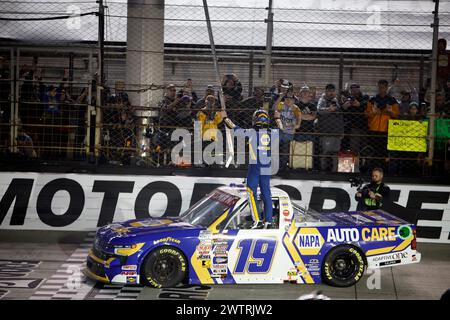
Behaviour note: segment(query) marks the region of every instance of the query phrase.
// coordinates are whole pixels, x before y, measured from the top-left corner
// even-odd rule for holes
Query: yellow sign
[[[400,120],[389,120],[388,133],[388,143],[387,150],[398,151],[426,152],[427,148],[427,143],[426,139],[428,128],[428,122],[424,121]]]

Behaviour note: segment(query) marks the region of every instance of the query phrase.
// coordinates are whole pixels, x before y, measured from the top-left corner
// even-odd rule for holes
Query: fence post
[[[265,22],[267,23],[266,47],[265,58],[265,78],[264,85],[267,90],[269,90],[271,86],[270,80],[271,68],[272,43],[273,39],[273,17],[274,15],[272,9],[272,0],[269,0],[269,5],[267,9],[268,11],[268,17]]]
[[[435,106],[436,96],[437,76],[438,48],[439,19],[438,13],[439,9],[439,0],[435,0],[435,8],[433,12],[434,16],[433,27],[433,32],[432,55],[431,86],[430,91],[430,111],[429,134],[429,141],[428,164],[430,167],[433,163],[434,149],[434,139],[435,117]]]
[[[10,152],[14,152],[14,137],[15,115],[15,104],[18,99],[18,96],[15,90],[16,78],[16,74],[15,55],[14,48],[11,48],[10,52],[10,93],[9,97],[10,101],[10,115],[9,120],[10,128],[10,141],[9,148]]]
[[[254,72],[254,53],[252,50],[249,55],[249,76],[248,93],[248,97],[252,96],[253,94],[253,90],[254,82],[253,78]]]

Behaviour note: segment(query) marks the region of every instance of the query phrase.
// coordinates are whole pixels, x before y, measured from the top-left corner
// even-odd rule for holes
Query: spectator
[[[238,120],[238,126],[242,128],[252,128],[252,120],[253,112],[259,109],[263,109],[264,103],[264,89],[260,87],[255,87],[253,90],[253,96],[250,97],[242,101],[240,105],[240,112],[239,117],[234,119]]]
[[[317,106],[318,102],[317,95],[317,88],[314,86],[310,86],[310,91],[311,99],[310,101]]]
[[[186,95],[191,97],[192,99],[192,103],[194,103],[194,104],[198,101],[198,97],[196,93],[193,89],[193,82],[191,78],[187,79],[186,83],[182,89],[178,92],[178,96],[181,97]]]
[[[114,94],[113,94],[107,98],[107,102],[110,103],[115,104],[119,106],[129,106],[130,104],[128,94],[124,91],[125,85],[126,84],[122,81],[116,81],[115,84]]]
[[[214,95],[210,95],[205,98],[205,104],[201,110],[197,114],[197,121],[200,121],[201,125],[202,139],[204,141],[215,141],[217,137],[218,125],[222,122],[222,118],[219,111],[220,110],[217,106],[217,101]],[[213,130],[207,130],[211,128]]]
[[[411,95],[412,94],[408,91],[402,91],[401,93],[401,97],[399,103],[400,116],[408,115],[410,107],[410,103],[412,102]]]
[[[337,154],[341,148],[341,143],[344,132],[344,121],[341,107],[336,97],[336,89],[334,84],[327,84],[324,92],[318,102],[317,108],[319,117],[318,120],[318,130],[321,135],[320,140],[321,153],[320,164],[321,170],[325,171],[329,170],[331,161],[331,171],[337,171],[337,162],[338,164]]]
[[[443,93],[439,92],[436,94],[435,111],[436,113],[439,118],[450,118],[450,102],[449,102],[445,100],[445,96]]]
[[[278,111],[280,114],[280,118],[282,122],[283,128],[280,133],[279,143],[280,153],[280,169],[283,170],[287,169],[289,164],[290,144],[294,137],[295,131],[300,128],[301,122],[301,112],[299,108],[295,103],[293,92],[292,90],[289,90],[285,93],[281,92],[278,97],[273,106],[273,111]]]
[[[193,118],[192,109],[191,107],[193,102],[193,98],[189,95],[185,95],[181,97],[179,102],[176,108],[177,110],[177,117],[176,115],[177,126],[180,127],[188,128],[192,128],[193,122]]]
[[[18,130],[17,142],[19,155],[20,155],[25,158],[35,158],[37,157],[36,153],[34,149],[33,142],[32,138],[26,133],[24,129],[20,127]]]
[[[316,163],[312,166],[318,168],[318,138],[315,133],[316,129],[317,117],[317,107],[315,103],[311,102],[311,95],[310,88],[306,85],[301,87],[298,93],[298,106],[301,112],[301,121],[300,128],[298,129],[294,138],[295,140],[300,142],[307,141],[311,141],[313,145],[312,150],[307,150],[307,152],[311,152],[313,155],[313,161]]]
[[[214,86],[212,85],[208,85],[205,90],[205,94],[203,98],[199,99],[195,104],[195,109],[198,111],[204,107],[206,102],[206,97],[210,95],[213,95],[214,97],[215,93]],[[217,99],[216,101],[216,106],[219,106]]]
[[[293,92],[293,84],[289,81],[286,79],[280,79],[279,81],[278,79],[274,86],[273,85],[271,89],[272,99],[274,101],[276,101],[279,97],[282,93],[283,97],[286,96],[287,92],[289,91]],[[296,101],[296,97],[292,94],[294,101],[295,103]]]
[[[364,143],[365,136],[367,133],[367,122],[364,116],[364,111],[366,107],[369,96],[362,93],[359,83],[354,83],[350,85],[350,90],[347,95],[344,96],[342,103],[342,110],[344,113],[345,133],[351,135],[345,137],[343,143],[343,149],[349,149],[358,154]]]
[[[400,115],[399,119],[406,120],[410,120],[419,121],[423,120],[423,116],[419,111],[419,106],[417,102],[413,101],[411,103],[410,101],[408,113]]]
[[[372,161],[372,165],[378,167],[382,167],[385,163],[381,160],[387,156],[387,140],[388,124],[389,120],[398,118],[400,112],[398,103],[394,98],[387,93],[388,89],[388,82],[385,80],[378,80],[378,92],[375,96],[370,98],[366,106],[365,114],[368,119],[369,141],[368,145],[370,145],[373,149],[373,157],[377,158]]]
[[[175,85],[170,84],[166,87],[166,91],[163,99],[160,103],[159,126],[160,127],[156,139],[157,149],[161,150],[168,160],[172,144],[171,137],[171,133],[176,129],[177,123],[177,110],[176,108],[181,98],[176,97],[177,94]]]
[[[305,85],[300,89],[299,93],[299,102],[298,106],[301,112],[301,124],[295,137],[295,141],[311,141],[315,142],[315,137],[314,133],[315,129],[315,122],[317,118],[317,108],[315,104],[311,102],[311,96],[309,87]]]
[[[238,78],[235,74],[225,74],[222,80],[222,90],[224,95],[227,95],[237,102],[241,101],[242,99],[242,89],[243,91],[242,85]]]
[[[437,82],[438,90],[442,90],[446,85],[447,79],[449,78],[450,74],[450,55],[446,49],[447,45],[447,43],[446,39],[442,38],[438,40],[438,59],[437,78]]]

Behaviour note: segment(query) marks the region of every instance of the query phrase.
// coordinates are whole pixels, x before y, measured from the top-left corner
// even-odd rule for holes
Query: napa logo
[[[299,232],[298,231],[297,245],[301,254],[304,255],[317,255],[320,251],[325,242],[324,239],[317,228],[301,228]]]

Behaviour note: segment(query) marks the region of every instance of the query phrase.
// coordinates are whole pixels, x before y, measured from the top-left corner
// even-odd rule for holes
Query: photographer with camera
[[[361,188],[362,184],[361,180],[357,181],[359,184],[355,198],[358,201],[357,210],[370,210],[379,209],[389,200],[390,192],[390,188],[383,183],[383,175],[384,177],[383,169],[379,168],[375,168],[372,172],[372,178],[371,183],[367,184]],[[351,179],[352,186],[354,186],[355,180]]]

